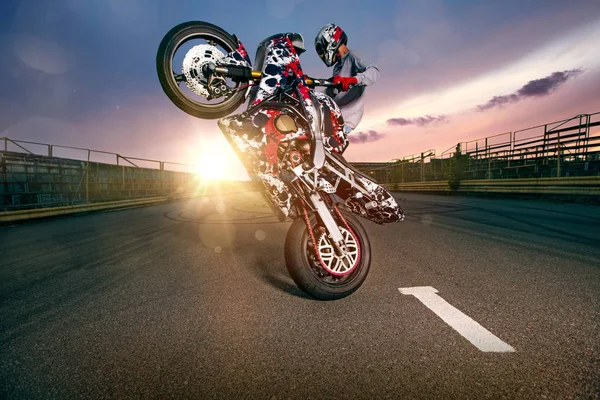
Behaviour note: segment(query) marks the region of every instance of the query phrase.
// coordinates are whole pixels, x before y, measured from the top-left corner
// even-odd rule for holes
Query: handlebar
[[[331,80],[327,79],[321,79],[311,78],[307,76],[305,76],[305,80],[307,84],[307,85],[315,87],[319,86],[320,87],[333,87],[335,86],[333,82]],[[250,76],[251,74],[252,79],[256,81],[260,80],[262,77],[262,71],[252,70]]]
[[[317,87],[317,86],[324,87],[335,87],[335,85],[331,80],[319,79],[311,78],[307,77],[305,78],[307,85]]]
[[[233,66],[219,66],[217,67],[211,66],[206,67],[211,71],[214,71],[221,74],[235,78],[248,79],[248,80],[259,81],[262,77],[262,72],[257,70],[251,70],[247,67]],[[336,86],[331,80],[327,79],[318,79],[312,78],[305,76],[305,80],[308,85],[314,87],[334,87]]]

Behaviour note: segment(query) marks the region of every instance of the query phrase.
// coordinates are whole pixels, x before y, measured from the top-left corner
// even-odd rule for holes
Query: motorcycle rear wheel
[[[290,228],[286,237],[285,248],[285,256],[286,266],[290,275],[298,287],[306,293],[320,300],[335,300],[343,298],[355,292],[364,282],[370,269],[371,253],[370,243],[366,232],[358,220],[345,210],[340,210],[349,227],[358,246],[359,254],[358,264],[346,275],[337,277],[327,273],[319,264],[316,256],[311,237],[303,218],[297,218]],[[316,235],[321,225],[314,215],[309,221]],[[346,229],[342,221],[337,221],[341,228]]]
[[[156,58],[156,66],[159,80],[164,92],[175,105],[188,114],[203,119],[216,119],[227,116],[238,108],[244,101],[245,91],[238,91],[229,97],[218,103],[211,104],[195,101],[182,92],[175,78],[173,67],[173,59],[176,51],[185,43],[190,40],[197,39],[209,40],[216,43],[228,52],[234,51],[238,46],[234,37],[218,26],[209,23],[198,21],[191,21],[177,25],[168,32],[161,41]]]

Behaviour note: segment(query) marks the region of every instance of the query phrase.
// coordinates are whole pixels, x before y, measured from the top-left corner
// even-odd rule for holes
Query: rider
[[[315,46],[317,53],[327,67],[333,66],[333,81],[336,86],[327,88],[324,93],[333,98],[341,110],[345,125],[344,129],[346,134],[354,130],[361,120],[363,115],[365,86],[371,85],[376,82],[379,76],[379,69],[373,64],[365,64],[354,51],[348,49],[347,44],[348,38],[345,32],[338,26],[332,23],[322,27],[315,39]]]

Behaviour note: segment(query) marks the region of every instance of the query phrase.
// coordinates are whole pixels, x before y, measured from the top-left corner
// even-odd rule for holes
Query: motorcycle
[[[283,33],[268,37],[257,46],[254,67],[245,48],[237,36],[207,22],[191,21],[175,26],[165,35],[158,48],[156,64],[160,85],[171,101],[184,112],[202,119],[218,119],[217,124],[246,169],[250,178],[258,183],[267,202],[280,221],[293,220],[286,237],[284,253],[287,270],[298,287],[315,298],[325,300],[340,299],[353,293],[364,283],[370,267],[371,247],[367,233],[355,215],[380,224],[401,221],[405,215],[390,193],[369,177],[350,165],[341,155],[348,145],[342,114],[333,99],[313,89],[334,85],[330,80],[310,78],[303,73],[298,56],[305,51],[302,35],[297,33]],[[247,100],[245,111],[230,116]],[[179,49],[183,51],[183,57],[176,55]],[[193,46],[191,40],[200,42]]]

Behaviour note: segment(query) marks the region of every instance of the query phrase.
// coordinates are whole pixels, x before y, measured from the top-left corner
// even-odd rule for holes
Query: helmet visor
[[[329,63],[327,59],[327,54],[325,46],[321,43],[317,43],[315,46],[317,54],[326,65],[329,65]]]
[[[316,49],[317,54],[322,58],[325,52],[325,49],[322,43],[317,43],[315,47]]]

